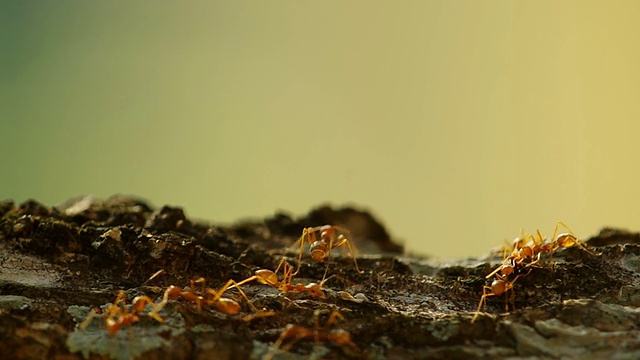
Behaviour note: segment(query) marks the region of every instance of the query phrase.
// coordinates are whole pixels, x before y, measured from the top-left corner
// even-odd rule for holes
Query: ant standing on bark
[[[490,286],[483,286],[483,293],[477,310],[471,322],[473,323],[477,318],[488,297],[504,294],[513,289],[515,281],[522,276],[526,276],[541,260],[542,253],[547,253],[551,256],[561,248],[567,248],[576,246],[588,253],[595,256],[599,255],[588,250],[577,238],[567,225],[560,221],[556,223],[553,236],[551,241],[546,241],[546,239],[538,229],[537,232],[537,238],[530,234],[525,235],[523,230],[521,230],[521,235],[513,241],[513,247],[509,256],[506,255],[509,249],[504,249],[502,264],[485,277],[488,279],[495,275],[496,278]],[[566,232],[558,232],[561,227],[568,231]],[[508,301],[505,305],[505,310],[508,311]],[[529,268],[529,272],[523,273],[526,268]],[[513,280],[508,279],[513,276]]]
[[[350,255],[354,261],[355,267],[358,273],[364,273],[358,267],[354,252],[354,248],[349,239],[350,233],[348,229],[339,226],[331,225],[325,225],[321,226],[304,228],[302,234],[298,241],[300,245],[298,260],[298,267],[293,275],[296,275],[299,271],[305,243],[309,243],[309,251],[313,261],[320,262],[327,260],[330,256],[331,250],[342,246],[347,246]],[[316,236],[318,232],[320,236],[318,240]]]
[[[257,270],[254,275],[229,287],[229,289],[253,281],[257,281],[261,283],[272,287],[284,293],[306,294],[315,298],[326,298],[326,295],[323,290],[323,286],[326,281],[332,277],[324,278],[319,284],[315,283],[310,283],[306,285],[300,284],[293,284],[292,280],[294,275],[292,266],[287,263],[286,258],[283,257],[275,271],[264,269]],[[278,273],[282,269],[283,276],[282,280],[279,280]]]
[[[496,279],[492,282],[491,286],[483,285],[483,294],[478,305],[478,307],[470,323],[474,323],[479,315],[482,308],[486,303],[486,297],[505,295],[505,312],[508,312],[508,299],[507,294],[509,290],[513,290],[515,281],[522,275],[516,275],[513,280],[509,280],[507,275],[496,274]]]
[[[146,306],[155,302],[152,299],[144,295],[135,297],[129,307],[127,306],[125,293],[121,290],[113,303],[107,306],[102,315],[109,337],[117,334],[122,327],[131,325],[139,321]],[[89,325],[94,317],[99,316],[99,310],[93,309],[86,318],[79,326],[80,329],[86,329]],[[146,315],[154,319],[159,322],[164,322],[154,309]]]
[[[272,359],[275,351],[281,347],[285,340],[292,339],[282,350],[287,351],[296,343],[301,340],[314,338],[312,339],[317,342],[325,340],[339,346],[350,346],[355,347],[350,333],[342,329],[327,329],[331,326],[338,320],[344,320],[344,318],[338,311],[332,311],[329,316],[325,326],[321,328],[319,318],[323,311],[321,310],[314,310],[314,329],[304,327],[300,325],[291,324],[287,324],[274,344],[272,349],[263,359],[268,360]]]
[[[155,314],[165,307],[169,300],[176,299],[180,297],[188,301],[195,303],[199,311],[202,306],[215,306],[218,311],[228,315],[235,315],[239,313],[241,309],[240,304],[234,300],[223,296],[226,291],[233,287],[237,288],[240,293],[248,303],[252,310],[258,311],[243,291],[234,280],[230,280],[219,290],[204,287],[205,279],[201,278],[190,281],[190,286],[188,290],[184,290],[178,286],[172,285],[168,287],[165,291],[161,302],[154,306]],[[201,289],[198,293],[195,288],[197,283],[201,284]]]

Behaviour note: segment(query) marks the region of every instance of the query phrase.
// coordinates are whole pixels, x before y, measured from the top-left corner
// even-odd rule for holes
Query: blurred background
[[[158,206],[169,204],[183,207],[188,216],[219,223],[270,215],[279,210],[300,216],[319,204],[355,205],[372,211],[411,252],[449,258],[480,255],[518,235],[520,227],[530,231],[539,228],[550,236],[558,219],[567,223],[579,237],[587,238],[606,225],[640,231],[640,174],[636,160],[640,152],[640,2],[634,1],[438,1],[201,1],[179,2],[139,1],[1,1],[0,12],[0,198],[20,202],[30,198],[53,206],[75,195],[92,194],[105,198],[117,193],[135,194]]]

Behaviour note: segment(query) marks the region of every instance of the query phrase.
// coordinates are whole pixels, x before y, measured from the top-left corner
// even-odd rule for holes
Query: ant
[[[509,256],[506,255],[508,249],[504,249],[503,256],[503,263],[485,277],[488,279],[499,273],[504,276],[507,276],[514,273],[525,262],[524,268],[530,267],[536,265],[540,260],[540,252],[535,250],[535,239],[532,235],[528,235],[525,238],[524,232],[521,230],[522,235],[514,240],[514,246]],[[534,244],[528,246],[527,237],[533,240]]]
[[[107,306],[102,315],[105,319],[104,322],[109,336],[113,336],[124,326],[128,326],[140,321],[140,315],[148,304],[154,304],[153,300],[147,296],[138,296],[134,298],[130,306],[131,312],[126,305],[126,294],[121,290],[113,303]],[[94,308],[79,326],[82,330],[86,329],[94,317],[98,315],[100,310]],[[160,322],[164,322],[154,309],[146,315]]]
[[[235,315],[239,313],[241,309],[240,305],[237,301],[222,296],[226,291],[235,286],[254,311],[258,311],[253,304],[234,280],[229,280],[221,289],[217,291],[213,289],[205,287],[205,278],[198,278],[200,279],[190,281],[190,286],[188,290],[184,290],[178,286],[172,285],[168,287],[165,291],[161,302],[154,307],[154,312],[158,312],[165,307],[169,300],[175,299],[181,297],[185,300],[195,303],[199,311],[203,305],[208,306],[214,305],[218,311],[228,315]],[[196,283],[201,283],[202,287],[201,292],[195,292]]]
[[[568,226],[564,223],[560,221],[556,223],[553,236],[551,241],[546,241],[546,239],[538,229],[537,232],[537,238],[530,234],[525,235],[523,230],[521,230],[521,236],[516,238],[513,242],[513,248],[510,255],[504,258],[503,264],[485,277],[489,278],[499,272],[503,275],[508,275],[512,273],[514,266],[529,261],[524,267],[528,267],[536,265],[541,259],[542,253],[548,253],[551,255],[561,248],[567,248],[576,246],[588,253],[595,256],[599,256],[586,248],[577,238]],[[557,232],[562,226],[568,232]],[[508,249],[504,248],[505,252],[503,256],[505,256]]]
[[[343,315],[336,311],[332,311],[329,316],[325,325],[321,330],[319,323],[319,318],[322,312],[321,310],[314,310],[314,328],[310,329],[299,325],[291,324],[287,324],[274,344],[271,352],[264,356],[266,360],[272,359],[274,353],[288,338],[293,340],[282,350],[287,351],[298,341],[305,339],[312,338],[317,342],[321,340],[325,340],[337,345],[345,346],[348,345],[355,346],[352,340],[350,333],[342,329],[337,329],[327,330],[327,328],[335,323],[337,319],[344,320]]]
[[[508,312],[508,298],[506,297],[508,290],[513,290],[515,281],[522,275],[518,275],[511,281],[507,280],[507,275],[496,274],[496,279],[492,282],[491,286],[483,285],[483,294],[480,300],[478,307],[474,316],[471,321],[471,323],[474,323],[479,315],[482,308],[486,302],[486,298],[492,296],[499,296],[505,293],[505,311]]]
[[[551,247],[550,252],[554,252],[560,248],[568,248],[573,246],[577,246],[581,249],[590,254],[595,256],[599,256],[601,254],[596,254],[588,250],[585,245],[582,244],[567,225],[560,221],[556,225],[554,231],[553,239],[551,243]],[[561,226],[569,232],[558,233],[559,226]]]
[[[577,246],[588,253],[595,256],[599,255],[588,250],[577,238],[567,225],[560,221],[556,223],[553,236],[551,241],[547,241],[540,231],[541,230],[537,230],[537,237],[530,234],[525,235],[523,230],[521,230],[521,235],[513,241],[513,247],[509,256],[507,256],[508,248],[503,248],[503,263],[485,277],[488,279],[495,275],[496,279],[492,282],[491,286],[484,286],[482,296],[476,313],[472,320],[472,324],[475,321],[482,307],[485,303],[488,296],[498,296],[513,288],[513,285],[520,276],[527,276],[523,272],[524,269],[537,265],[541,258],[542,253],[549,253],[551,257],[554,252],[561,248],[568,248],[573,246]],[[508,281],[508,276],[516,275],[512,281]],[[567,230],[567,232],[558,232],[561,227]],[[506,305],[506,311],[508,311],[508,302]]]
[[[321,226],[304,228],[301,236],[298,241],[300,246],[298,261],[298,267],[293,275],[298,273],[300,268],[302,255],[304,251],[305,242],[309,242],[309,250],[312,260],[317,262],[321,262],[329,258],[331,249],[347,245],[350,255],[354,261],[355,267],[359,274],[364,272],[359,269],[354,253],[354,247],[346,236],[350,236],[350,231],[343,227],[332,225],[325,225]],[[318,241],[315,234],[320,232],[320,238]]]
[[[228,288],[232,288],[256,280],[262,284],[268,285],[284,293],[296,293],[300,294],[305,293],[310,296],[322,299],[326,298],[326,295],[322,289],[325,282],[332,277],[326,278],[326,271],[325,273],[325,277],[319,284],[315,283],[310,283],[306,285],[300,284],[293,284],[292,281],[294,275],[293,268],[283,256],[275,271],[264,269],[256,270],[254,275],[231,286]],[[279,281],[278,274],[282,268],[283,279]]]

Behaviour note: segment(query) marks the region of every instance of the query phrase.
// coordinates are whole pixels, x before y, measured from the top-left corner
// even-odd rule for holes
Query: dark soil
[[[446,263],[401,255],[403,250],[369,213],[350,208],[319,207],[299,219],[281,213],[261,221],[248,221],[226,227],[197,223],[187,219],[181,209],[167,206],[155,210],[142,201],[128,197],[116,197],[105,201],[83,196],[53,209],[31,200],[16,206],[11,200],[0,203],[0,359],[138,358],[143,359],[260,359],[268,355],[278,358],[449,359],[499,358],[640,358],[640,285],[640,235],[608,228],[586,242],[590,250],[602,255],[595,256],[577,247],[559,250],[518,279],[508,296],[489,297],[481,315],[471,323],[484,287],[490,283],[485,278],[502,260],[501,256]],[[328,224],[350,228],[352,241],[359,251],[357,262],[363,273],[356,272],[352,258],[336,249],[328,262],[330,278],[324,285],[327,298],[321,299],[302,294],[287,294],[253,281],[242,287],[257,308],[275,311],[275,315],[246,321],[245,316],[254,313],[234,289],[226,294],[242,304],[242,312],[234,317],[181,300],[172,301],[160,314],[166,319],[162,324],[146,316],[109,337],[103,321],[96,317],[85,330],[78,327],[93,308],[106,307],[124,289],[128,300],[143,294],[157,300],[169,285],[188,286],[189,280],[205,277],[207,286],[218,289],[230,279],[239,281],[252,276],[257,269],[274,269],[284,255],[297,266],[298,248],[294,246],[304,228]],[[314,312],[320,317],[319,336],[302,339],[277,351],[272,346],[288,323],[314,330]],[[322,280],[327,264],[312,262],[306,250],[301,267],[293,282],[305,284]],[[354,344],[339,345],[326,340],[330,330],[342,329],[350,333]],[[332,311],[337,311],[345,317],[329,327],[322,326]],[[164,274],[149,280],[152,275],[163,268]]]

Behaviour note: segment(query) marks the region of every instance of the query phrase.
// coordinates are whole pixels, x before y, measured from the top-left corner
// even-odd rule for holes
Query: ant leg
[[[358,273],[362,274],[365,272],[361,270],[360,270],[357,264],[357,262],[353,248],[350,242],[346,237],[342,237],[342,238],[336,245],[332,244],[332,240],[329,244],[329,248],[328,246],[329,251],[327,255],[327,259],[330,255],[330,252],[333,248],[341,246],[345,244],[347,245],[350,254],[354,261],[355,266]]]
[[[267,310],[262,310],[255,313],[246,315],[240,319],[245,322],[249,322],[253,320],[254,319],[267,317],[271,316],[275,316],[277,314],[275,311]]]
[[[569,233],[573,235],[574,234],[572,230],[563,222],[562,221],[558,221],[555,226],[553,240],[558,235],[557,232],[557,231],[559,227],[560,226],[564,227]]]
[[[486,302],[486,298],[490,296],[495,296],[494,292],[493,294],[491,287],[487,285],[483,286],[483,294],[481,298],[477,309],[474,316],[471,321],[471,323],[474,323],[480,313],[480,311]],[[487,290],[491,291],[490,293],[487,293]]]
[[[524,275],[520,274],[515,277],[512,281],[507,283],[507,287],[505,291],[505,300],[507,301],[505,305],[506,307],[506,312],[510,312],[508,310],[508,299],[507,295],[508,295],[510,291],[513,296],[512,305],[513,303],[513,311],[515,311],[515,295],[514,284],[518,279],[520,277]]]
[[[271,349],[267,355],[265,355],[264,360],[270,360],[272,359],[274,354],[281,346],[283,342],[295,332],[295,325],[291,324],[288,324],[283,330],[278,338],[274,343]]]
[[[486,275],[486,277],[484,278],[488,279],[495,275],[496,274],[501,270],[502,270],[506,262],[506,258],[505,260],[502,264],[492,271],[490,274]]]
[[[508,305],[509,301],[509,291],[505,291],[504,298],[505,296],[505,313],[507,313],[509,312],[508,308],[509,309]]]
[[[556,236],[560,236],[557,233],[558,227],[560,226],[564,227],[573,238],[574,242],[574,244],[580,248],[581,249],[594,256],[599,256],[599,254],[594,253],[587,249],[577,238],[573,232],[566,224],[561,221],[558,221],[555,228],[554,233],[554,238],[553,236],[554,241],[556,240]],[[556,242],[556,246],[557,248],[561,247],[561,245]]]
[[[272,284],[275,287],[281,284],[285,284],[290,283],[293,277],[297,272],[293,274],[293,266],[289,265],[289,264],[286,257],[282,257],[281,261],[280,262],[274,272],[275,275],[276,273],[276,278],[281,269],[282,269],[283,279],[281,283],[278,279],[278,283]]]
[[[538,252],[535,260],[525,265],[524,268],[530,267],[536,265],[541,259],[541,252]]]
[[[203,277],[201,277],[195,280],[191,280],[190,283],[191,291],[194,292],[195,292],[195,284],[200,284],[201,286],[200,292],[201,291],[203,294],[206,290],[206,279]]]
[[[298,241],[299,243],[300,241],[300,246],[298,260],[298,266],[294,274],[292,275],[296,275],[299,271],[301,266],[302,256],[304,251],[304,247],[305,241],[306,240],[311,244],[315,237],[312,233],[316,230],[312,230],[315,228],[304,228],[301,236]]]
[[[165,271],[166,270],[163,269],[159,270],[150,277],[147,279],[145,283],[150,281],[161,275],[165,273]]]
[[[182,290],[180,287],[171,285],[164,292],[162,299],[159,303],[155,304],[153,310],[156,314],[160,311],[166,306],[168,302],[170,297],[175,297],[180,296],[181,292],[182,294]]]
[[[307,232],[306,228],[305,227],[301,236],[298,240],[298,241],[300,244],[299,254],[298,259],[298,265],[295,273],[297,274],[298,273],[301,266],[302,256],[304,249],[304,242],[306,238]]]
[[[237,287],[244,284],[255,280],[258,279],[258,276],[254,275],[255,276],[252,276],[239,282],[237,282],[229,287],[227,290]]]
[[[326,276],[328,272],[330,265],[330,264],[331,263],[327,262],[324,274],[323,275],[323,279],[322,277],[321,284],[323,284],[326,280]]]
[[[92,309],[87,316],[78,326],[79,329],[86,330],[86,329],[90,324],[95,317],[98,316],[96,309]]]
[[[274,272],[276,275],[279,271],[281,267],[288,265],[286,259],[287,258],[283,256],[281,260],[278,265],[274,271]]]
[[[293,266],[289,265],[285,260],[283,270],[283,279],[279,286],[278,290],[285,292],[287,287],[287,285],[291,284],[294,275],[293,270]]]
[[[329,317],[325,326],[329,326],[334,325],[332,324],[336,322],[336,318],[342,321],[344,319],[343,315],[338,312],[334,310],[334,312],[333,310],[329,316]]]
[[[214,301],[218,301],[227,290],[233,285],[239,292],[244,298],[252,309],[253,311],[257,312],[258,310],[253,304],[247,296],[245,292],[239,287],[237,282],[231,279],[218,291],[216,292],[211,289],[210,294],[214,295]]]

